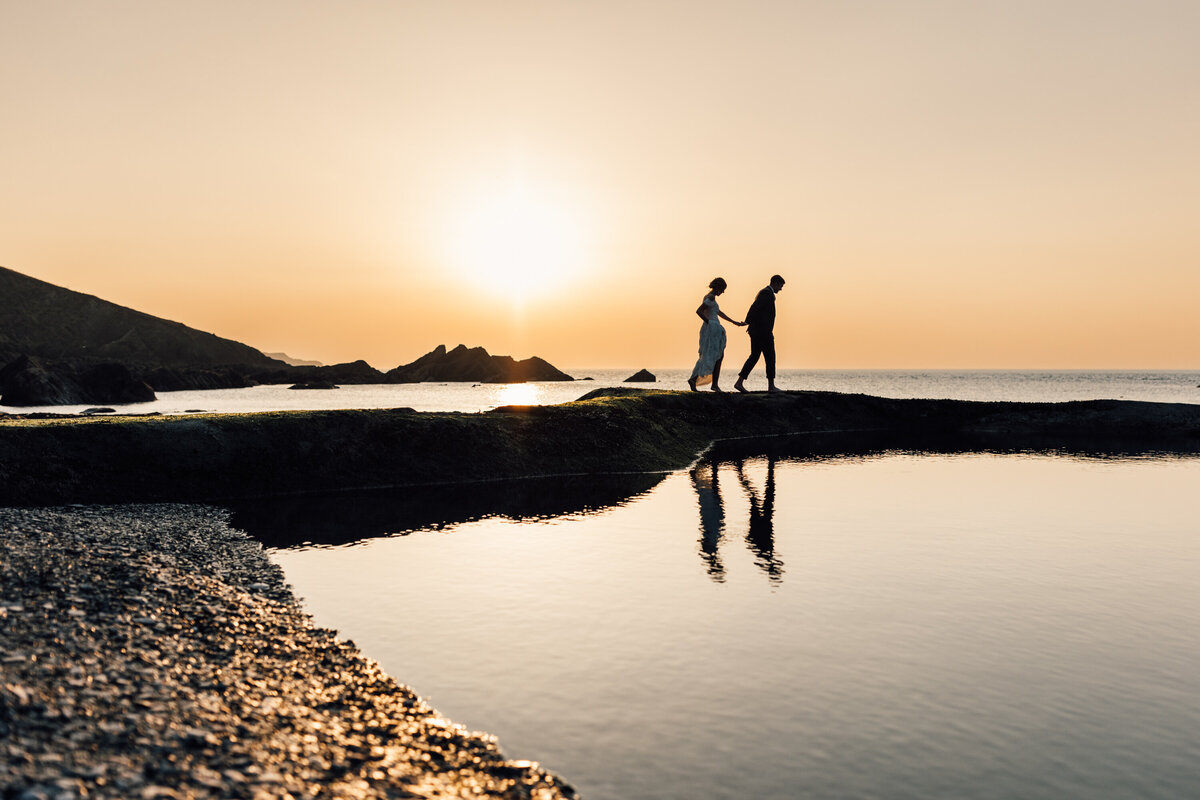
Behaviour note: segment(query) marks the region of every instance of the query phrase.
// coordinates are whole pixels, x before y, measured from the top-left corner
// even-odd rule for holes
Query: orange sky
[[[1200,46],[1200,4],[1186,0],[658,2],[654,0],[420,1],[0,0],[0,265],[271,351],[332,363],[361,357],[386,370],[444,343],[479,345],[520,358],[537,353],[562,367],[688,367],[695,359],[698,301],[713,276],[727,278],[723,309],[737,319],[774,271],[787,277],[776,331],[781,366],[821,368],[1200,368]],[[745,336],[731,330],[730,358],[745,356]]]

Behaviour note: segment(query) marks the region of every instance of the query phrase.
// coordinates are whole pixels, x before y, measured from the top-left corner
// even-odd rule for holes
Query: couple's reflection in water
[[[711,578],[719,583],[725,580],[726,570],[720,552],[726,532],[726,511],[720,483],[732,472],[748,499],[748,520],[744,539],[757,564],[773,585],[781,583],[784,572],[783,564],[775,552],[773,520],[775,496],[775,475],[776,457],[769,456],[764,459],[766,468],[765,479],[761,491],[747,473],[747,460],[726,461],[704,460],[695,465],[690,472],[691,481],[697,495],[700,515],[699,553]]]

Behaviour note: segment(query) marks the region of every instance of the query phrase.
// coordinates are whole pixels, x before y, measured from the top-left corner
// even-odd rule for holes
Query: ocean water
[[[337,629],[457,723],[495,734],[509,757],[536,760],[571,781],[588,800],[781,798],[1194,799],[1200,780],[1200,530],[1195,511],[1200,459],[862,452],[710,460],[669,475],[509,482],[480,490],[300,501],[236,508],[233,522],[262,538],[318,623]]]
[[[286,384],[224,390],[160,392],[155,402],[110,406],[120,413],[184,414],[197,412],[242,413],[266,411],[409,407],[419,411],[483,412],[504,405],[567,403],[594,389],[609,386],[631,385],[663,389],[686,389],[687,369],[651,369],[658,379],[655,383],[625,384],[623,380],[638,370],[632,369],[571,369],[577,381],[508,384],[434,383],[390,385],[346,385],[334,390],[290,390]],[[1118,399],[1200,404],[1200,371],[1153,372],[1145,371],[913,371],[782,370],[777,379],[778,386],[786,390],[814,390],[869,394],[883,397],[1052,402],[1100,399]],[[11,413],[80,413],[89,405],[39,407],[0,406],[0,411]],[[759,390],[767,388],[760,368],[748,381],[748,388]],[[736,376],[731,373],[722,383],[729,390]]]

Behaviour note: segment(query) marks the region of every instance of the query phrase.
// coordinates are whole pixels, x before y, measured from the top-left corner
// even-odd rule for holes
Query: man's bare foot
[[[772,384],[768,389],[768,392],[773,393],[779,393],[783,390],[781,390]]]
[[[739,392],[743,393],[747,393],[748,390],[743,386],[743,381],[740,377],[734,384],[734,389]]]
[[[722,389],[718,386],[714,384],[711,388],[711,391],[719,393],[724,393]]]

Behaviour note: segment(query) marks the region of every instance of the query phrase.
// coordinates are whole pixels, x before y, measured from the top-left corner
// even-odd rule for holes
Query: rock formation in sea
[[[399,366],[385,374],[388,383],[439,382],[517,383],[531,381],[572,381],[572,377],[562,372],[541,358],[533,357],[518,361],[509,356],[492,356],[482,347],[469,348],[461,344],[448,352],[443,344],[409,364]]]
[[[645,368],[630,376],[623,382],[656,382],[656,376]]]

